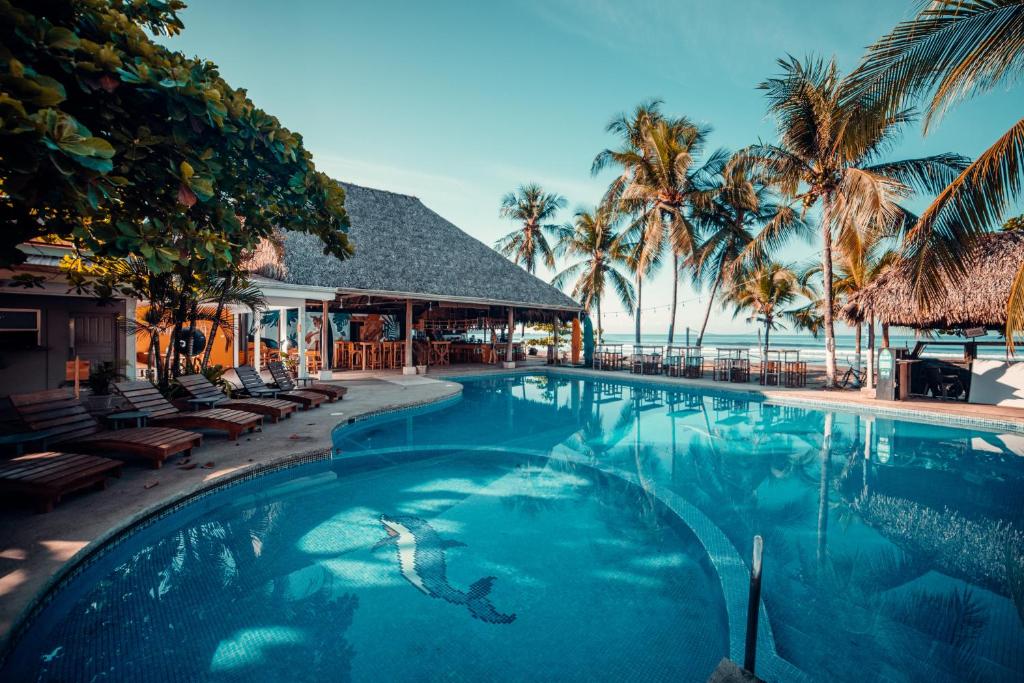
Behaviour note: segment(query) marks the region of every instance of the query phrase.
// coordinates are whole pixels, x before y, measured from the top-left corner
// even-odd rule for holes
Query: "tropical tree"
[[[823,283],[833,282],[833,242],[838,233],[873,226],[892,226],[903,222],[906,214],[897,202],[917,191],[937,194],[964,169],[969,161],[955,153],[891,162],[879,160],[894,140],[902,126],[914,118],[909,110],[893,110],[874,96],[859,93],[851,81],[840,77],[835,61],[809,60],[801,62],[792,57],[778,62],[783,73],[760,84],[769,101],[769,111],[775,116],[780,138],[778,144],[759,143],[744,150],[752,162],[771,175],[784,195],[802,202],[802,214],[820,207],[821,256]],[[830,286],[824,287],[823,324],[826,343],[826,386],[836,386],[834,311],[834,292]]]
[[[558,211],[565,207],[567,202],[563,196],[546,192],[537,184],[532,183],[520,186],[517,191],[506,194],[501,200],[500,215],[521,223],[520,227],[501,238],[494,245],[499,252],[520,264],[531,274],[535,273],[538,260],[542,261],[548,268],[555,268],[554,252],[545,235],[558,233],[558,226],[552,222]]]
[[[693,223],[703,237],[694,252],[694,275],[697,281],[710,286],[708,300],[696,345],[701,345],[715,297],[723,281],[730,281],[739,269],[755,265],[782,247],[794,236],[810,236],[808,225],[802,216],[788,203],[779,201],[771,191],[769,183],[739,156],[722,165],[708,183],[693,194],[692,205]]]
[[[633,270],[637,279],[636,342],[640,342],[642,280],[652,272],[667,243],[671,250],[673,265],[673,291],[668,341],[672,344],[678,300],[678,281],[681,262],[692,255],[695,238],[693,226],[687,215],[688,196],[694,191],[694,173],[709,172],[704,169],[694,170],[696,158],[702,153],[710,129],[696,124],[685,118],[668,118],[660,113],[660,102],[653,101],[637,106],[631,118],[621,114],[608,125],[607,130],[619,135],[623,146],[617,150],[607,149],[598,154],[591,168],[595,175],[610,164],[621,168],[621,173],[610,185],[603,204],[609,210],[630,216],[633,222],[623,235],[633,248]],[[708,163],[718,163],[720,152]]]
[[[890,111],[905,107],[907,102],[926,100],[924,127],[926,134],[950,106],[975,95],[1017,82],[1024,69],[1024,0],[935,0],[925,3],[916,16],[901,23],[874,44],[853,76],[857,96],[870,95],[887,104]],[[914,263],[916,295],[927,298],[941,287],[943,273],[953,277],[964,274],[966,256],[971,252],[971,242],[986,231],[994,229],[1024,194],[1024,118],[1020,120],[945,186],[908,234],[903,256]],[[1008,305],[1006,341],[1012,352],[1014,334],[1024,329],[1024,269],[1020,270],[1014,281]]]
[[[602,300],[610,286],[626,311],[632,312],[634,304],[633,288],[628,277],[619,269],[627,263],[622,244],[615,229],[615,215],[599,207],[591,210],[583,209],[576,210],[574,224],[560,227],[555,251],[561,256],[577,259],[556,275],[552,281],[553,286],[562,288],[572,280],[571,295],[582,304],[586,312],[596,311],[598,341],[603,336]]]
[[[734,307],[734,316],[748,311],[748,321],[762,323],[765,331],[764,351],[769,350],[770,332],[781,325],[780,318],[789,317],[790,311],[785,308],[803,296],[811,294],[807,288],[803,286],[797,274],[791,267],[769,261],[749,270],[737,271],[736,280],[726,291],[723,303]]]
[[[156,43],[150,36],[177,34],[184,28],[178,14],[185,4],[179,0],[144,2],[51,2],[0,2],[0,179],[0,265],[17,264],[25,258],[16,245],[31,239],[55,236],[99,257],[141,257],[153,272],[176,271],[187,279],[199,271],[220,271],[237,261],[239,251],[253,247],[276,228],[315,233],[325,243],[325,252],[344,259],[349,253],[343,188],[315,168],[302,140],[221,78],[215,64],[174,52]]]

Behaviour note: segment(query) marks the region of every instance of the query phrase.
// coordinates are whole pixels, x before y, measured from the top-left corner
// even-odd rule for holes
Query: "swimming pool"
[[[1024,474],[1020,436],[762,403],[734,393],[706,394],[657,385],[546,374],[465,378],[462,399],[431,408],[396,413],[337,429],[338,458],[261,477],[213,494],[131,535],[78,575],[40,613],[5,664],[13,680],[322,680],[494,679],[515,680],[705,680],[721,656],[736,656],[745,612],[745,566],[754,533],[765,536],[764,617],[758,671],[770,680],[1009,680],[1024,673],[1022,497]]]

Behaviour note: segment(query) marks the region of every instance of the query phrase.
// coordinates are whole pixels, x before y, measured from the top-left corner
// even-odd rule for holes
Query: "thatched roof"
[[[1017,272],[1024,263],[1024,231],[1008,231],[986,235],[979,239],[969,258],[966,274],[952,281],[943,277],[943,293],[923,307],[917,305],[912,292],[912,282],[909,267],[899,266],[881,276],[876,282],[851,298],[841,310],[840,317],[851,323],[862,322],[872,315],[881,322],[896,326],[924,329],[947,329],[977,327],[997,329],[1005,326],[1007,305],[1011,285]]]
[[[559,290],[522,269],[425,206],[416,197],[344,183],[346,207],[351,223],[349,237],[356,254],[345,262],[323,254],[323,243],[313,235],[291,232],[284,236],[282,250],[268,250],[257,257],[258,272],[289,283],[337,288],[343,292],[464,302],[475,302],[577,312],[581,306]]]

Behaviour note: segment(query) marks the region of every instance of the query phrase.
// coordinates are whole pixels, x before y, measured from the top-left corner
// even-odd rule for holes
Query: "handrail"
[[[762,569],[763,539],[760,535],[755,535],[753,541],[753,552],[750,578],[744,663],[744,669],[753,674],[755,670],[761,585]]]

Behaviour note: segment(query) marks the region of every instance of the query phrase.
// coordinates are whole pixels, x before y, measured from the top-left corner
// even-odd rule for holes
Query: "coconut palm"
[[[835,61],[809,60],[802,62],[792,58],[778,61],[783,73],[760,84],[769,101],[769,110],[776,118],[780,139],[778,144],[757,144],[745,150],[751,161],[757,163],[775,179],[784,195],[802,201],[804,215],[813,208],[821,208],[821,263],[824,283],[832,283],[832,249],[835,236],[842,231],[859,230],[869,225],[890,226],[903,223],[905,213],[897,202],[916,191],[938,193],[967,166],[967,159],[953,153],[893,162],[880,162],[881,154],[892,144],[902,125],[913,119],[910,110],[893,110],[871,95],[859,94],[849,80],[840,77]],[[836,378],[834,316],[834,295],[831,287],[824,288],[823,324],[826,342],[826,385],[834,387]]]
[[[615,229],[615,215],[600,208],[589,210],[582,208],[576,211],[574,225],[566,225],[559,228],[558,239],[555,250],[558,254],[577,260],[557,274],[552,281],[552,285],[561,288],[573,280],[571,295],[582,304],[586,312],[596,311],[598,340],[602,339],[603,329],[601,304],[609,286],[627,311],[633,311],[634,299],[633,288],[628,278],[620,269],[626,262],[619,236]]]
[[[871,47],[864,61],[853,75],[858,92],[871,94],[895,109],[920,98],[927,99],[924,122],[926,133],[950,106],[965,98],[1016,82],[1024,70],[1024,0],[934,0],[925,4],[914,18],[901,23]],[[907,236],[905,257],[913,261],[917,277],[915,285],[919,297],[930,296],[941,286],[942,274],[963,276],[972,241],[982,233],[995,227],[1024,194],[1024,119],[1020,120],[959,174],[939,194]],[[1024,329],[1024,268],[1014,279],[1008,306],[1006,341],[1012,352],[1014,333]]]
[[[716,294],[723,281],[731,280],[737,269],[755,264],[783,246],[795,235],[810,237],[809,225],[789,203],[778,201],[763,178],[737,157],[721,166],[708,183],[695,193],[692,200],[693,223],[704,238],[694,251],[694,275],[698,281],[710,286],[709,297],[696,344],[701,345]]]
[[[538,184],[530,183],[519,187],[517,191],[508,193],[501,200],[500,216],[520,222],[521,226],[498,240],[494,245],[496,250],[521,265],[531,274],[535,273],[538,260],[542,261],[548,268],[554,268],[554,252],[545,235],[557,231],[558,226],[552,222],[558,211],[565,207],[567,202],[563,196],[545,192]]]
[[[789,311],[784,308],[801,297],[813,294],[802,283],[796,272],[792,268],[778,263],[768,262],[749,270],[745,269],[737,271],[736,280],[726,291],[723,304],[734,306],[734,316],[744,311],[749,312],[748,321],[763,323],[765,331],[764,350],[768,351],[771,330],[776,329],[781,325],[780,318],[789,316]]]
[[[605,150],[596,157],[592,169],[595,174],[609,165],[619,166],[621,174],[611,183],[603,204],[609,209],[630,216],[633,222],[623,235],[633,247],[638,301],[642,293],[642,280],[651,273],[667,243],[671,249],[673,258],[673,294],[668,342],[672,344],[678,299],[678,279],[681,261],[693,253],[694,231],[686,212],[688,196],[693,190],[694,161],[702,152],[710,129],[693,123],[684,117],[669,119],[660,113],[660,102],[650,102],[637,107],[631,118],[621,115],[609,123],[608,130],[622,137],[623,146],[617,150]],[[640,341],[641,312],[638,304],[636,311],[636,343]]]

